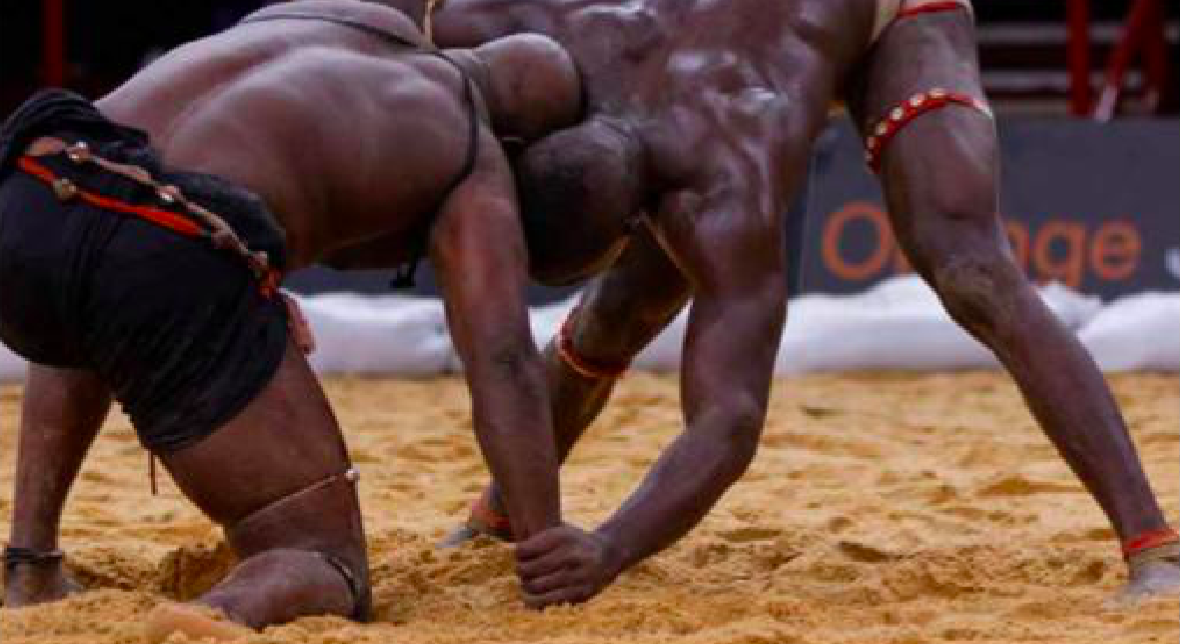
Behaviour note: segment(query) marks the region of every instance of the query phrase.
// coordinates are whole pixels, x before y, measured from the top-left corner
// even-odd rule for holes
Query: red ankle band
[[[1175,529],[1170,527],[1161,529],[1149,531],[1127,540],[1122,545],[1123,557],[1128,558],[1138,553],[1164,545],[1180,542],[1180,536]]]
[[[491,508],[489,504],[485,503],[484,497],[480,497],[472,505],[470,513],[473,518],[485,525],[488,529],[499,532],[505,532],[510,531],[510,522],[508,517],[500,514]]]

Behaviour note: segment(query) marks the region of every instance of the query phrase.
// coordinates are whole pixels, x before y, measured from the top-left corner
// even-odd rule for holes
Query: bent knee
[[[1015,319],[1020,298],[1028,287],[1026,279],[1009,257],[999,252],[967,254],[935,258],[929,269],[930,280],[948,313],[959,323],[973,332],[987,332]]]

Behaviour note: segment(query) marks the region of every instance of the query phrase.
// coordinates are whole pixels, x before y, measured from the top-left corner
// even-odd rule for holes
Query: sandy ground
[[[1033,424],[1008,380],[994,373],[920,376],[878,375],[813,377],[780,381],[756,465],[688,539],[621,578],[617,585],[587,606],[534,613],[519,607],[508,548],[488,541],[444,552],[433,545],[461,516],[486,477],[471,435],[465,390],[457,380],[419,382],[334,379],[327,384],[363,476],[362,494],[375,571],[378,623],[362,627],[334,618],[308,619],[258,635],[249,642],[301,643],[618,642],[780,643],[1089,642],[1176,642],[1180,634],[1177,600],[1157,601],[1132,612],[1108,611],[1103,602],[1123,580],[1123,569],[1104,519]],[[137,643],[142,614],[162,595],[185,596],[210,584],[227,561],[215,548],[219,534],[164,481],[159,496],[149,494],[145,457],[123,419],[106,428],[66,511],[64,544],[78,573],[94,590],[55,605],[0,613],[0,639],[6,644]],[[630,376],[565,471],[564,496],[569,517],[593,525],[621,500],[680,426],[674,377]],[[1142,374],[1113,379],[1150,474],[1173,521],[1180,510],[1180,379]],[[9,517],[18,387],[3,388],[0,442],[0,517]]]

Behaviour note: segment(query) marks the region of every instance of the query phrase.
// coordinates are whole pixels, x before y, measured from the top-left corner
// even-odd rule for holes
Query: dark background
[[[1142,103],[1142,75],[1134,63],[1127,75],[1127,92],[1118,114],[1126,120],[1103,125],[1070,116],[1067,0],[975,0],[984,83],[1000,114],[1004,165],[1003,215],[1015,221],[1018,247],[1025,236],[1023,262],[1035,278],[1061,280],[1076,288],[1109,296],[1150,288],[1176,289],[1180,281],[1165,268],[1169,250],[1176,249],[1173,261],[1180,265],[1180,122],[1169,116],[1179,111],[1174,82],[1158,106]],[[887,227],[881,228],[880,192],[860,161],[859,143],[845,124],[837,123],[818,147],[809,197],[797,203],[791,220],[806,231],[794,235],[794,246],[803,245],[802,268],[792,274],[793,290],[855,291],[906,268],[892,248]],[[209,0],[202,2],[169,2],[138,0],[63,0],[66,31],[66,86],[97,97],[121,82],[156,55],[180,43],[227,28],[244,15],[269,2],[261,0]],[[43,78],[43,1],[0,0],[0,119],[40,86]],[[1091,0],[1090,85],[1097,90],[1133,0]],[[291,280],[298,289],[387,291],[388,273],[342,275],[313,270]],[[1180,1],[1163,0],[1173,79],[1180,63]],[[1139,249],[1128,248],[1125,222],[1135,228]],[[422,276],[419,293],[433,291],[428,267]],[[536,299],[547,299],[566,293],[535,289]],[[1149,110],[1158,118],[1145,119]]]
[[[89,95],[100,95],[130,75],[153,54],[178,44],[226,28],[242,16],[267,3],[262,0],[208,0],[195,2],[151,0],[65,0],[69,86]],[[984,69],[1019,69],[1029,65],[1060,72],[1065,66],[1065,48],[1060,46],[1066,13],[1066,0],[975,0],[975,8],[980,26]],[[42,3],[34,0],[0,0],[0,115],[5,114],[38,87],[41,76],[42,22]],[[1096,68],[1102,61],[1110,34],[1101,28],[1116,26],[1127,14],[1132,0],[1092,0],[1089,7],[1096,29]],[[1040,93],[1061,83],[1044,76],[1025,90]],[[1180,16],[1180,1],[1163,0],[1171,19]],[[985,46],[989,40],[998,41],[996,46]]]

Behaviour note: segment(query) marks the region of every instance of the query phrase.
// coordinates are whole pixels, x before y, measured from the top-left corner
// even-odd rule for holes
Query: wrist
[[[595,533],[601,541],[607,566],[612,580],[634,563],[631,559],[631,555],[624,542],[607,524],[597,529]]]

